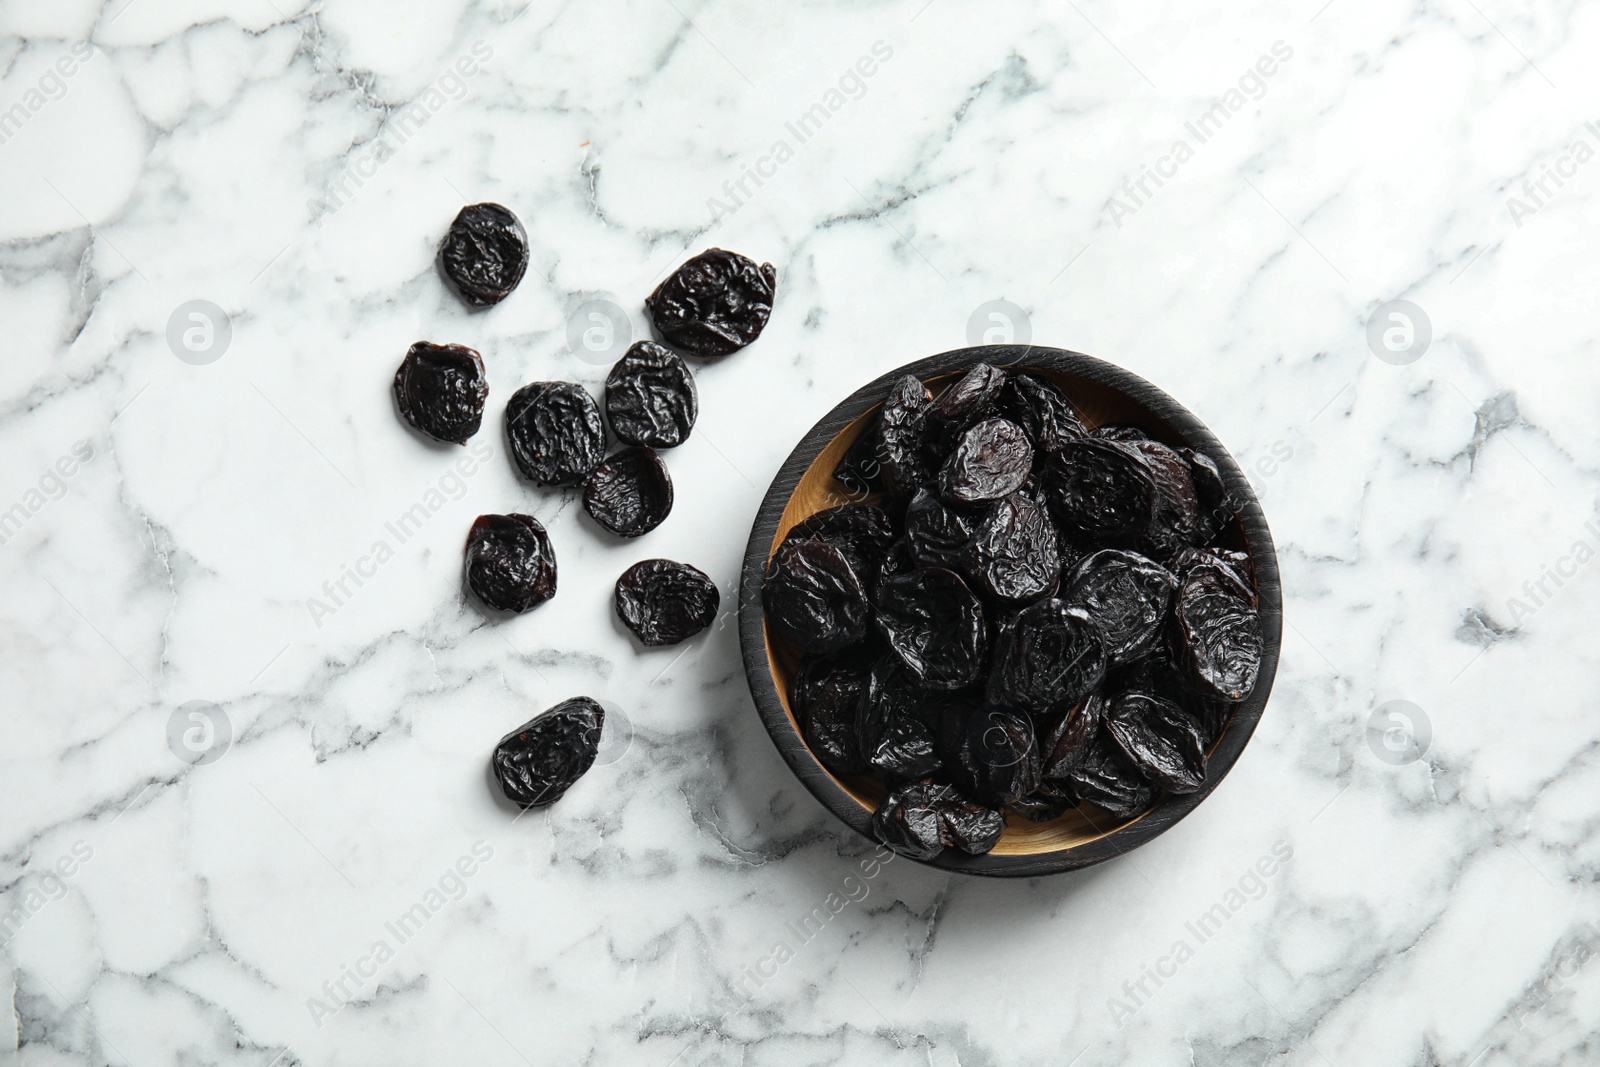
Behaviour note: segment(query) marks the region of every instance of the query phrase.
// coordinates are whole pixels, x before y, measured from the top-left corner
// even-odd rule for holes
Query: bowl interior
[[[794,526],[822,510],[851,502],[877,502],[879,495],[854,495],[832,477],[833,470],[882,405],[875,405],[851,422],[825,445],[801,476],[778,521],[774,537],[765,552],[768,560]],[[1057,852],[1103,838],[1160,810],[1160,803],[1131,819],[1121,819],[1093,806],[1080,806],[1051,821],[1035,822],[1007,813],[1005,831],[990,855],[1026,856]],[[1088,427],[1124,421],[1136,425],[1154,439],[1178,447],[1185,443],[1175,429],[1152,410],[1124,394],[1101,383],[1066,372],[1023,365],[1007,365],[1009,370],[1022,370],[1053,381],[1064,390]],[[797,736],[801,736],[799,723],[790,702],[790,685],[802,657],[801,651],[764,621],[768,661],[779,699]],[[875,810],[885,793],[884,785],[873,776],[837,776],[818,763],[819,768],[867,813]],[[1237,518],[1222,537],[1226,547],[1242,550],[1250,548]],[[958,372],[926,380],[935,395],[961,376]],[[1211,748],[1215,750],[1232,726],[1231,720]]]

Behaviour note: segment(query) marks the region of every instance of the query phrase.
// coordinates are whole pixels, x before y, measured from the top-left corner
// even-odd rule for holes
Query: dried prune
[[[1224,584],[1233,588],[1254,607],[1258,601],[1253,582],[1253,570],[1248,553],[1220,548],[1184,548],[1175,554],[1170,562],[1173,571],[1184,580],[1197,573],[1208,572],[1223,580]]]
[[[683,359],[660,344],[645,339],[634,344],[609,372],[605,387],[605,406],[607,419],[615,436],[625,444],[665,448],[676,447],[688,438],[698,415],[698,395],[693,375]]]
[[[1170,571],[1144,556],[1127,550],[1107,549],[1092,554],[1077,565],[1062,600],[1081,609],[1095,621],[1105,639],[1109,665],[1114,666],[1133,661],[1151,650],[1160,641],[1178,581]]]
[[[1173,449],[1153,440],[1131,443],[1141,452],[1157,488],[1150,526],[1146,536],[1152,550],[1159,558],[1167,558],[1178,549],[1196,543],[1201,522],[1200,510],[1188,463]]]
[[[659,526],[669,515],[673,504],[673,486],[665,464],[654,450],[646,446],[622,449],[595,468],[585,487],[582,500],[585,511],[601,526],[613,534],[624,537],[638,537]]]
[[[884,486],[889,493],[906,499],[933,476],[926,454],[924,438],[924,420],[932,401],[931,394],[925,385],[914,376],[905,375],[894,382],[884,402],[878,423],[877,454]]]
[[[438,441],[463,444],[480,428],[483,409],[489,389],[480,355],[473,349],[458,345],[437,345],[418,341],[410,347],[394,378],[393,389],[400,413],[418,431]]]
[[[1208,748],[1221,733],[1233,709],[1234,704],[1198,694],[1188,684],[1179,668],[1164,656],[1152,656],[1138,662],[1108,678],[1102,690],[1106,699],[1113,699],[1127,693],[1143,693],[1158,697],[1178,707],[1196,726],[1203,746]]]
[[[677,644],[702,631],[714,621],[721,600],[716,586],[706,574],[693,566],[665,559],[648,559],[640,562],[625,570],[615,583],[614,604],[616,614],[644,645],[653,647]]]
[[[1098,691],[1053,719],[1041,736],[1042,776],[1047,779],[1063,779],[1083,764],[1092,750],[1093,741],[1098,734],[1103,717],[1105,697]]]
[[[893,525],[887,515],[880,507],[870,504],[846,504],[816,513],[794,526],[784,540],[823,540],[833,545],[843,553],[865,589],[871,584],[895,540]]]
[[[1146,693],[1129,692],[1109,703],[1104,722],[1104,729],[1131,764],[1152,784],[1176,794],[1190,793],[1199,789],[1205,782],[1205,756],[1197,726],[1188,716],[1172,703]]]
[[[1117,441],[1133,443],[1149,440],[1148,436],[1143,429],[1128,423],[1108,423],[1097,426],[1086,435],[1097,440]]]
[[[1253,691],[1261,665],[1263,638],[1257,609],[1226,578],[1206,570],[1192,571],[1179,587],[1173,611],[1173,640],[1189,682],[1203,694],[1231,702],[1243,701]]]
[[[1201,542],[1212,540],[1233,521],[1234,517],[1227,490],[1218,467],[1213,459],[1203,452],[1186,448],[1177,450],[1187,463],[1200,510],[1196,533]]]
[[[645,300],[656,329],[668,343],[699,358],[723,357],[755,341],[769,320],[775,292],[776,272],[771,263],[758,265],[746,256],[713,247],[685,262]]]
[[[527,236],[522,224],[510,210],[496,203],[482,203],[462,207],[441,244],[438,255],[440,270],[466,303],[475,308],[490,307],[503,299],[521,282],[529,260]]]
[[[834,469],[832,476],[854,496],[859,498],[883,491],[878,450],[879,435],[877,414],[873,414],[867,421]]]
[[[525,612],[553,597],[557,587],[556,557],[544,527],[533,517],[520,514],[496,515],[480,515],[471,528],[465,551],[465,582],[470,591],[491,608],[518,613]]]
[[[938,705],[928,692],[920,687],[897,657],[886,656],[874,664],[863,696],[859,722],[859,748],[866,762],[894,781],[927,777],[942,769],[943,761],[936,748],[934,726],[929,717],[938,714]]]
[[[582,484],[605,455],[605,431],[598,406],[583,386],[567,382],[534,382],[519,389],[509,401],[506,414],[506,433],[511,454],[520,472],[535,483],[546,486]]]
[[[1021,427],[1038,450],[1048,452],[1054,450],[1067,441],[1083,437],[1087,431],[1075,408],[1062,390],[1052,382],[1034,375],[1015,372],[1009,375],[999,399],[999,412]]]
[[[1157,491],[1155,482],[1141,453],[1128,443],[1083,438],[1065,443],[1047,457],[1044,473],[1044,484],[1051,513],[1061,529],[1095,545],[1133,545],[1150,529]]]
[[[1057,532],[1043,509],[1023,493],[1015,493],[994,504],[978,526],[963,552],[963,569],[979,591],[1001,600],[1016,603],[1032,602],[1055,591],[1061,571]]]
[[[1076,703],[1088,696],[1104,677],[1107,665],[1106,647],[1099,629],[1087,613],[1056,598],[1037,602],[1019,612],[1013,625],[1003,630],[994,653],[988,691],[990,700],[1043,715]]]
[[[793,708],[809,748],[827,768],[836,774],[849,775],[868,770],[859,745],[861,707],[868,680],[868,662],[853,650],[831,655],[807,655],[795,676],[791,692]]]
[[[871,819],[874,835],[892,850],[915,859],[928,860],[935,859],[947,845],[973,855],[984,854],[992,849],[1004,828],[1004,818],[1000,812],[979,805],[961,796],[951,786],[931,781],[920,781],[907,784],[887,795]]]
[[[569,699],[551,708],[503,737],[496,746],[491,763],[500,786],[507,799],[525,809],[545,806],[555,802],[593,765],[604,726],[605,711],[594,699],[579,696]]]
[[[1000,808],[1035,790],[1041,779],[1041,755],[1031,719],[1018,711],[996,705],[975,708],[966,718],[950,767],[951,775],[964,791],[978,801]]]
[[[941,451],[952,447],[967,429],[994,412],[1006,379],[1005,373],[992,365],[979,362],[941,393],[930,409],[928,417],[928,437],[930,444]]]
[[[986,639],[982,606],[957,574],[940,568],[920,568],[879,582],[875,595],[876,623],[890,645],[924,687],[952,691],[973,684],[982,674]]]
[[[972,535],[971,521],[968,516],[948,505],[927,487],[917,490],[907,507],[904,518],[905,541],[911,558],[920,566],[956,569],[961,565],[963,551]]]
[[[946,498],[958,504],[974,504],[998,500],[1019,490],[1027,480],[1032,465],[1033,449],[1022,429],[1008,420],[995,418],[976,423],[964,432],[943,467],[941,474],[941,490]]]
[[[1147,809],[1156,797],[1156,789],[1145,780],[1110,739],[1103,727],[1095,735],[1082,762],[1068,773],[1064,780],[1080,800],[1098,806],[1117,818],[1130,818]]]
[[[774,554],[764,580],[763,593],[768,616],[778,629],[804,650],[817,653],[835,651],[860,640],[866,634],[867,603],[863,587],[844,555],[835,547],[822,540],[799,540],[782,543]]]
[[[1063,782],[1042,780],[1034,791],[1012,802],[1009,808],[1030,821],[1041,822],[1057,818],[1076,805],[1077,799],[1070,789]]]

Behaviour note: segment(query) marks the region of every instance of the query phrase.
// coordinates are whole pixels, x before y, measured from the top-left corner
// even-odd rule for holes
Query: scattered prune
[[[1054,450],[1067,441],[1083,437],[1087,431],[1074,406],[1058,386],[1043,378],[1025,373],[1011,373],[999,398],[999,411],[1022,428],[1037,449],[1047,452]]]
[[[1063,779],[1083,764],[1090,753],[1103,719],[1105,700],[1101,692],[1097,691],[1081,702],[1071,707],[1054,719],[1041,737],[1042,776],[1047,779]]]
[[[963,569],[979,591],[999,600],[1016,603],[1032,602],[1055,592],[1061,571],[1058,535],[1044,510],[1026,495],[1015,493],[995,503],[977,527],[962,555]]]
[[[873,665],[863,696],[859,722],[859,746],[865,761],[893,781],[927,777],[942,769],[943,761],[936,749],[934,727],[928,716],[938,714],[938,703],[929,700],[930,694],[918,685],[898,657],[890,655]]]
[[[1058,599],[1040,601],[1018,612],[1014,624],[1003,631],[994,653],[988,692],[990,700],[1043,715],[1076,703],[1087,697],[1106,675],[1107,655],[1101,631],[1085,612]]]
[[[873,414],[866,422],[833,471],[833,477],[855,497],[864,497],[884,490],[878,450],[879,435],[877,414]]]
[[[1065,782],[1081,800],[1097,806],[1118,818],[1130,818],[1148,808],[1156,796],[1156,789],[1145,780],[1110,739],[1103,727],[1096,733],[1081,763],[1066,774]]]
[[[1206,695],[1230,702],[1243,701],[1255,687],[1263,651],[1263,637],[1257,610],[1228,580],[1212,571],[1193,571],[1178,589],[1173,616],[1173,638],[1190,684]]]
[[[638,537],[659,526],[669,515],[673,504],[673,486],[666,465],[652,447],[638,446],[621,450],[607,459],[594,469],[585,487],[582,500],[585,511],[601,526],[613,534],[624,537]]]
[[[951,786],[927,780],[909,783],[889,793],[873,815],[872,826],[875,836],[892,850],[915,859],[928,860],[935,859],[946,846],[955,847],[969,854],[978,855],[991,851],[1005,826],[1002,813],[974,803],[961,796]]]
[[[1131,445],[1113,441],[1084,439],[1066,442],[1047,457],[1044,482],[1052,516],[1062,530],[1096,545],[1133,545],[1150,529],[1157,491],[1155,481],[1141,453]]]
[[[1201,522],[1199,506],[1188,463],[1173,449],[1153,440],[1132,443],[1143,456],[1157,488],[1150,526],[1146,536],[1153,551],[1161,558],[1167,558],[1178,549],[1193,544],[1197,540]]]
[[[954,690],[973,684],[982,674],[985,646],[985,627],[982,607],[957,573],[937,568],[920,568],[879,582],[875,595],[876,623],[893,649],[908,666],[921,684],[931,689]]]
[[[1041,755],[1031,719],[1021,712],[998,706],[985,706],[974,709],[965,719],[950,765],[951,774],[959,786],[976,800],[997,807],[1002,807],[1035,790],[1041,779]]]
[[[567,382],[534,382],[519,389],[508,402],[506,429],[508,444],[517,467],[525,477],[543,486],[572,485],[583,483],[605,455],[605,431],[598,405],[582,386]]]
[[[867,686],[869,668],[864,658],[852,652],[828,655],[808,655],[802,662],[794,680],[792,692],[793,708],[809,748],[828,769],[836,774],[852,775],[869,769],[861,754],[859,721],[863,696]]]
[[[438,260],[441,271],[466,303],[475,308],[489,307],[503,300],[521,281],[529,261],[527,236],[522,224],[510,210],[494,202],[467,205],[458,213],[440,246]]]
[[[996,418],[977,423],[963,433],[941,472],[941,489],[946,498],[958,504],[973,504],[998,500],[1019,490],[1026,481],[1032,467],[1033,449],[1022,429],[1008,420]]]
[[[924,420],[932,401],[931,394],[925,385],[914,376],[906,375],[896,380],[884,402],[878,423],[877,454],[884,486],[889,493],[907,498],[931,478],[932,473],[924,452]]]
[[[1132,551],[1108,549],[1097,552],[1080,562],[1072,573],[1071,583],[1061,598],[1070,605],[1081,609],[1096,622],[1105,640],[1109,664],[1114,666],[1133,661],[1151,650],[1160,641],[1178,581],[1170,571],[1149,559]]]
[[[519,613],[525,612],[555,596],[557,585],[556,557],[544,527],[533,517],[520,514],[478,516],[471,529],[465,551],[465,581],[470,591],[492,609]]]
[[[1129,692],[1112,701],[1106,712],[1104,728],[1128,761],[1151,783],[1176,794],[1190,793],[1199,789],[1205,782],[1205,756],[1197,725],[1174,704],[1146,693]]]
[[[770,562],[763,586],[767,614],[780,631],[806,651],[820,653],[835,651],[863,639],[867,624],[867,603],[863,587],[843,554],[835,547],[821,540],[800,540],[781,543]]]
[[[645,646],[676,645],[702,631],[715,620],[721,597],[708,575],[693,566],[665,559],[648,559],[640,562],[627,569],[617,580],[614,593],[614,606],[617,615]]]
[[[905,542],[911,558],[919,566],[958,569],[961,564],[963,551],[972,535],[971,521],[968,516],[944,503],[938,496],[925,486],[912,497],[904,516]]]
[[[558,800],[592,765],[597,753],[604,724],[605,711],[594,699],[579,696],[569,699],[551,708],[503,737],[496,746],[491,763],[501,788],[507,799],[525,809],[546,806]]]
[[[776,271],[770,263],[758,266],[752,259],[714,247],[686,261],[645,300],[656,329],[669,344],[700,358],[723,357],[753,342],[760,335],[769,318],[775,293]]]
[[[1058,817],[1077,804],[1077,799],[1068,786],[1058,781],[1042,780],[1034,791],[1012,802],[1010,808],[1030,821],[1045,822]]]
[[[458,345],[437,345],[418,341],[410,347],[394,378],[393,389],[400,413],[418,431],[438,441],[463,444],[480,428],[483,409],[489,389],[480,355],[473,349]]]
[[[887,515],[880,507],[870,504],[846,504],[819,512],[794,526],[786,536],[786,540],[823,540],[833,545],[843,553],[865,589],[871,584],[895,540],[893,525]]]
[[[942,451],[951,448],[967,429],[994,412],[1006,379],[1005,373],[992,365],[979,362],[954,383],[944,390],[933,404],[928,414],[928,433],[930,444]]]
[[[698,393],[692,373],[681,357],[653,341],[644,340],[634,343],[609,372],[605,387],[605,410],[612,432],[624,444],[668,448],[678,446],[689,437],[698,414]]]

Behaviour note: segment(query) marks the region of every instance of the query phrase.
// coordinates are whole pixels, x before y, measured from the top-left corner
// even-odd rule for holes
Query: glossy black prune
[[[1197,537],[1202,542],[1214,540],[1235,518],[1219,468],[1212,458],[1203,452],[1186,448],[1177,450],[1187,464],[1199,506]]]
[[[978,855],[991,851],[1004,828],[1003,814],[965,799],[951,786],[931,781],[910,782],[889,793],[874,814],[871,823],[875,837],[896,852],[920,860],[935,860],[945,847],[955,847],[969,854]]]
[[[1113,700],[1105,712],[1104,729],[1127,759],[1148,782],[1175,794],[1196,792],[1205,782],[1206,761],[1198,726],[1174,704],[1146,693],[1129,692]]]
[[[980,603],[956,573],[938,568],[920,568],[880,581],[875,592],[876,624],[891,646],[921,684],[931,689],[956,690],[978,681],[983,670],[986,639],[984,616]]]
[[[1109,665],[1115,666],[1135,660],[1155,647],[1161,639],[1178,579],[1170,571],[1146,557],[1131,551],[1105,548],[1081,561],[1076,567],[1061,600],[1084,611],[1098,625],[1105,640]]]
[[[1192,571],[1179,588],[1174,606],[1172,640],[1190,685],[1202,694],[1234,703],[1246,699],[1254,687],[1259,673],[1263,651],[1263,636],[1256,607],[1227,579],[1209,571]]]
[[[1098,735],[1104,714],[1105,698],[1101,691],[1096,691],[1087,698],[1051,719],[1040,736],[1041,750],[1041,774],[1046,779],[1063,779],[1082,766],[1092,751],[1094,740]]]
[[[1019,490],[1027,480],[1032,467],[1033,449],[1022,429],[1006,419],[993,418],[974,424],[963,433],[943,466],[940,477],[941,490],[945,498],[957,504],[970,505],[998,500]]]
[[[467,205],[458,213],[440,246],[438,256],[440,270],[466,303],[475,308],[489,307],[503,300],[521,281],[529,261],[527,236],[522,224],[508,208],[494,203]]]
[[[506,798],[524,809],[546,806],[555,802],[593,765],[604,726],[605,710],[593,699],[579,696],[560,703],[503,737],[494,750],[491,763],[498,782]]]
[[[1107,668],[1106,646],[1098,627],[1086,613],[1056,598],[1037,602],[1018,613],[1013,624],[1003,630],[995,648],[988,690],[990,700],[1042,715],[1073,705],[1087,697],[1102,680]]]
[[[1020,426],[1039,451],[1051,452],[1064,443],[1084,436],[1087,431],[1075,408],[1062,390],[1052,382],[1029,373],[1013,372],[1008,378],[1000,395],[998,409],[1004,416]]]
[[[1042,780],[1034,791],[1012,802],[1008,808],[1027,819],[1036,822],[1048,821],[1058,817],[1077,805],[1077,798],[1063,781]]]
[[[677,644],[702,631],[714,621],[720,602],[720,594],[707,574],[692,566],[667,559],[648,559],[627,568],[617,580],[614,591],[614,609],[621,620],[645,646],[656,647]]]
[[[991,705],[974,709],[965,719],[949,768],[953,779],[968,795],[985,804],[1002,807],[1035,790],[1041,781],[1042,760],[1033,725],[1028,716],[1013,709]]]
[[[473,349],[459,345],[437,345],[418,341],[410,347],[394,378],[393,391],[400,413],[410,425],[427,436],[443,442],[463,444],[480,428],[484,405],[489,389],[480,355]]]
[[[1252,565],[1248,553],[1220,548],[1185,548],[1175,553],[1170,563],[1172,569],[1183,581],[1198,573],[1210,573],[1235,590],[1253,606],[1257,605],[1257,596],[1254,586]]]
[[[1222,732],[1233,710],[1234,704],[1196,693],[1186,680],[1181,669],[1165,656],[1151,656],[1117,672],[1106,680],[1101,691],[1105,699],[1114,699],[1126,693],[1142,693],[1158,697],[1176,706],[1196,725],[1203,747],[1209,747]]]
[[[1060,529],[1095,546],[1134,545],[1147,533],[1153,517],[1157,489],[1153,476],[1138,449],[1126,443],[1086,438],[1067,442],[1047,457],[1044,473],[1044,486],[1052,515]]]
[[[609,372],[605,386],[605,412],[613,434],[625,444],[663,448],[676,447],[688,438],[697,418],[698,396],[694,376],[681,356],[652,341],[644,340],[634,343]]]
[[[1110,739],[1103,728],[1097,731],[1081,763],[1068,772],[1064,781],[1080,800],[1101,808],[1115,817],[1127,819],[1147,809],[1155,799],[1157,790],[1145,780]],[[1091,816],[1091,826],[1096,823]]]
[[[713,247],[685,262],[644,301],[657,331],[673,346],[700,358],[723,357],[755,341],[768,322],[775,293],[776,273],[771,263],[758,265],[746,256]]]
[[[954,570],[960,567],[964,550],[972,536],[972,522],[970,516],[948,505],[929,489],[925,487],[916,492],[906,509],[903,521],[906,545],[911,558],[918,566],[937,567]]]
[[[1061,570],[1058,534],[1044,509],[1023,493],[1015,493],[994,504],[978,525],[962,554],[962,569],[977,590],[996,599],[1012,603],[1030,603],[1056,591]]]
[[[659,526],[671,512],[674,497],[672,481],[665,464],[654,450],[644,445],[620,450],[594,469],[584,489],[582,500],[584,509],[601,527],[620,537],[638,537]]]
[[[899,658],[890,654],[873,665],[862,700],[859,722],[859,747],[865,761],[893,781],[927,777],[942,769],[943,761],[936,747],[936,730],[930,719],[938,715],[940,708],[935,696],[919,686]]]
[[[878,453],[879,430],[878,425],[879,416],[875,413],[867,421],[833,471],[833,477],[855,498],[862,498],[884,490]]]
[[[1188,463],[1173,449],[1154,441],[1132,442],[1143,456],[1157,488],[1153,506],[1151,523],[1146,536],[1151,552],[1164,559],[1179,549],[1197,542],[1201,526],[1200,509]]]
[[[784,540],[821,540],[832,544],[843,553],[865,589],[871,584],[896,538],[892,522],[882,508],[871,504],[851,503],[824,510],[813,515],[794,526]]]
[[[523,613],[555,596],[557,585],[556,559],[547,532],[535,518],[521,514],[479,516],[472,526],[465,548],[465,582],[469,590],[483,603],[496,610]]]
[[[933,398],[926,386],[914,376],[904,375],[893,383],[882,407],[877,427],[877,456],[884,488],[891,494],[907,499],[933,476],[926,454],[925,439],[925,419]]]
[[[1132,443],[1149,440],[1148,436],[1143,429],[1128,423],[1107,423],[1096,427],[1088,432],[1087,436],[1097,440],[1118,441]]]
[[[991,365],[981,363],[975,365],[958,380],[943,390],[930,409],[928,417],[927,438],[930,446],[941,454],[948,451],[968,428],[995,413],[1000,395],[1006,380],[1006,373]]]
[[[808,747],[831,772],[843,775],[857,774],[868,769],[860,748],[860,722],[862,701],[868,682],[869,664],[854,649],[837,654],[805,656],[795,676],[791,691],[793,707]]]
[[[533,382],[519,389],[506,405],[506,437],[514,462],[523,476],[542,486],[582,484],[605,456],[605,431],[598,405],[582,386],[568,382]]]
[[[844,555],[837,548],[822,540],[795,540],[782,543],[771,560],[764,581],[763,592],[767,614],[779,630],[806,651],[817,653],[832,652],[861,640],[866,633],[868,609],[864,588]]]

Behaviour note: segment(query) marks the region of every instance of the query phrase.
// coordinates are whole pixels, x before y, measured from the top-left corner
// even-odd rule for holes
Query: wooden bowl
[[[1133,819],[1119,820],[1098,809],[1076,809],[1048,822],[1034,823],[1010,814],[1002,838],[989,854],[974,857],[949,848],[928,865],[983,876],[1034,876],[1082,868],[1127,852],[1158,836],[1196,808],[1226,776],[1248,743],[1270,695],[1281,644],[1281,588],[1272,538],[1258,501],[1238,463],[1199,419],[1161,390],[1115,365],[1076,352],[1032,346],[985,346],[948,351],[898,368],[851,394],[808,432],[780,468],[757,513],[742,568],[740,630],[745,667],[756,708],[784,760],[816,798],[854,830],[873,840],[869,819],[886,790],[874,776],[835,776],[808,749],[789,701],[790,682],[801,658],[798,649],[767,627],[762,596],[763,575],[771,556],[792,527],[817,512],[856,499],[832,478],[832,471],[900,375],[913,374],[937,391],[978,362],[1037,373],[1061,385],[1089,425],[1128,421],[1169,446],[1187,446],[1206,453],[1217,463],[1239,519],[1224,539],[1228,547],[1248,550],[1254,568],[1264,643],[1259,679],[1251,697],[1237,706],[1209,753],[1207,782],[1198,792],[1180,797],[1162,793],[1154,806]]]

